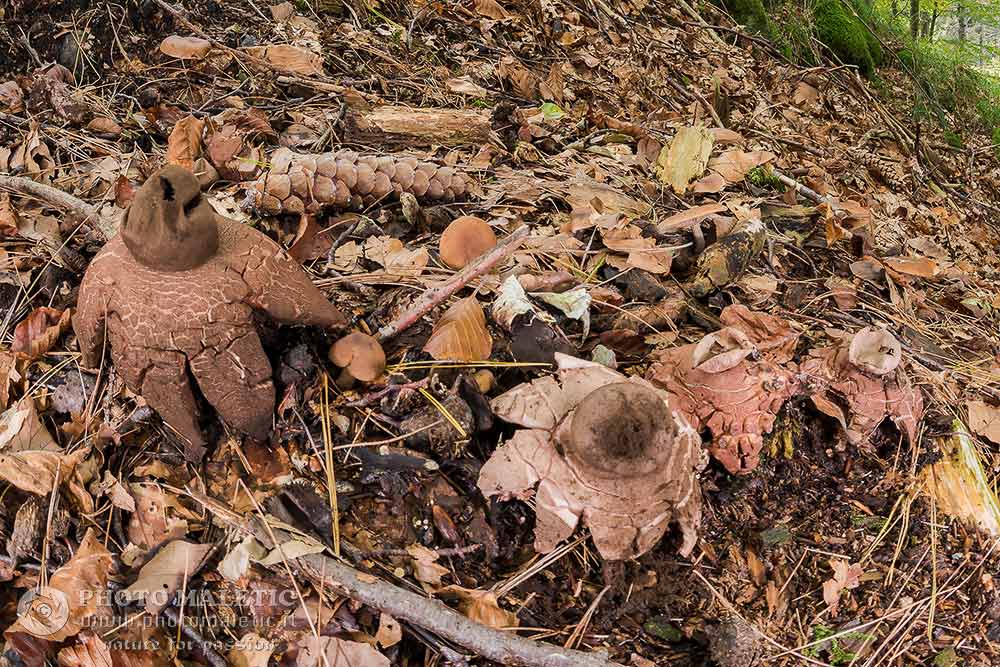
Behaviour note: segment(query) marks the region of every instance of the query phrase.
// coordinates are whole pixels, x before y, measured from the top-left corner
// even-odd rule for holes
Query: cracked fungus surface
[[[669,406],[666,393],[638,378],[628,378],[603,366],[559,354],[555,356],[560,367],[557,377],[547,377],[516,387],[493,401],[494,412],[504,420],[524,426],[499,448],[482,468],[478,484],[484,495],[526,500],[533,496],[536,515],[535,549],[547,553],[571,535],[580,520],[588,526],[601,556],[614,560],[635,557],[654,547],[673,521],[678,524],[682,535],[681,554],[688,555],[695,545],[701,517],[701,498],[696,473],[705,463],[698,434]]]
[[[265,438],[271,423],[275,395],[270,366],[253,325],[253,310],[261,310],[280,322],[310,324],[333,327],[343,325],[343,318],[279,246],[252,228],[218,217],[219,251],[200,266],[182,271],[158,271],[138,263],[119,236],[109,241],[94,260],[84,279],[75,325],[86,365],[95,366],[101,357],[105,321],[114,363],[129,388],[143,396],[197,451],[203,446],[196,405],[188,378],[188,369],[206,398],[231,425],[255,437]]]

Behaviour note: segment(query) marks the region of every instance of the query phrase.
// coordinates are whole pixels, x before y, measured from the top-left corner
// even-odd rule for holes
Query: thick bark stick
[[[433,632],[481,656],[500,664],[522,667],[623,667],[618,663],[610,661],[603,652],[583,652],[522,638],[511,632],[501,631],[473,621],[440,602],[400,588],[322,554],[312,554],[288,561],[288,565],[307,579],[318,589],[333,590],[394,617]],[[197,492],[188,491],[189,495],[210,510],[218,520],[254,537],[270,550],[294,538],[292,534],[278,528],[269,528],[256,519],[249,520],[216,500]]]
[[[394,337],[417,322],[425,315],[471,281],[487,273],[502,259],[508,256],[521,245],[528,235],[530,229],[523,225],[492,249],[481,255],[443,285],[427,291],[408,309],[394,321],[380,329],[377,336],[380,342],[384,342]]]
[[[349,142],[370,145],[401,147],[411,147],[437,145],[452,146],[480,145],[492,143],[493,137],[490,114],[486,111],[421,108],[394,106],[381,106],[368,110],[351,110],[345,119],[346,138]]]

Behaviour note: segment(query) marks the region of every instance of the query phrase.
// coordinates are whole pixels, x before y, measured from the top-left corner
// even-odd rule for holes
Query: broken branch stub
[[[637,378],[628,378],[600,365],[556,353],[559,370],[556,378],[547,377],[515,388],[493,401],[498,417],[526,426],[498,449],[481,470],[478,486],[487,497],[526,499],[535,490],[536,527],[535,550],[545,553],[570,536],[581,519],[589,528],[598,549],[605,559],[616,560],[637,557],[655,546],[672,522],[678,522],[682,535],[681,553],[688,556],[696,543],[701,514],[700,490],[696,473],[704,465],[700,437],[672,407],[666,393]]]
[[[413,157],[363,155],[350,151],[341,151],[318,154],[297,154],[286,148],[279,148],[271,155],[270,168],[252,184],[256,208],[271,214],[315,212],[325,207],[359,210],[374,203],[407,192],[424,201],[452,202],[470,193],[473,183],[471,178],[453,168],[420,161]]]
[[[278,245],[253,228],[214,214],[202,195],[195,175],[179,166],[169,166],[152,175],[137,193],[120,235],[110,240],[92,261],[81,284],[77,311],[72,321],[86,366],[98,365],[106,334],[114,363],[129,388],[140,395],[187,441],[186,455],[199,460],[206,444],[198,422],[198,408],[190,378],[194,378],[204,397],[233,428],[263,440],[271,429],[275,397],[271,368],[254,327],[253,311],[262,311],[278,322],[340,329],[347,323],[345,317],[330,303],[295,262]]]

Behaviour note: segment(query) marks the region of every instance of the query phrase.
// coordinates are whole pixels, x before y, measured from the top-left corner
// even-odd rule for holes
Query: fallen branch
[[[522,226],[493,248],[480,256],[441,286],[427,291],[408,309],[395,320],[379,330],[377,336],[380,342],[384,342],[396,336],[417,322],[425,315],[471,281],[489,272],[499,261],[508,256],[526,240],[529,230],[527,226]]]
[[[772,172],[777,179],[785,185],[793,188],[800,194],[817,204],[830,204],[830,199],[822,195],[802,184],[798,182],[776,169],[772,168]]]
[[[28,178],[23,177],[0,175],[0,189],[8,190],[17,194],[31,196],[55,208],[75,214],[85,221],[91,220],[96,221],[99,217],[97,209],[79,198],[56,188],[36,182]]]
[[[396,618],[433,632],[483,657],[500,664],[524,667],[623,667],[618,663],[612,662],[601,652],[583,652],[527,639],[473,621],[439,601],[405,590],[322,554],[311,554],[287,561],[288,565],[308,580],[318,589],[330,589]],[[254,537],[271,550],[294,538],[293,534],[274,526],[269,526],[256,519],[248,519],[225,505],[197,491],[187,490],[188,494],[224,523]]]

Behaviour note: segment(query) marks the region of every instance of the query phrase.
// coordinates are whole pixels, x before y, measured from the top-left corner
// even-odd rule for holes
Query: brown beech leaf
[[[977,434],[987,438],[995,443],[1000,444],[1000,409],[979,400],[968,400],[966,404],[969,415],[968,421],[969,429]]]
[[[0,454],[0,479],[26,492],[41,496],[51,494],[56,487],[57,477],[60,484],[68,483],[74,479],[76,468],[89,453],[89,449],[83,448],[67,454],[55,451],[31,450],[7,454]]]
[[[891,269],[899,273],[925,278],[931,278],[937,275],[939,269],[938,264],[935,260],[924,257],[891,257],[882,260],[885,265]]]
[[[33,399],[29,396],[27,395],[0,415],[0,452],[7,454],[26,451],[46,451],[59,452],[61,449],[39,418]]]
[[[68,328],[71,320],[71,309],[63,311],[46,307],[39,307],[30,313],[27,318],[19,323],[16,327],[13,335],[14,339],[11,349],[19,358],[31,361],[36,359],[47,353]]]
[[[508,17],[509,13],[495,0],[474,0],[474,9],[479,15],[496,20],[500,20]]]
[[[300,650],[295,663],[297,667],[390,667],[390,661],[370,644],[346,640],[335,637],[310,635],[299,641]]]
[[[8,629],[6,633],[24,632],[36,637],[54,642],[61,642],[81,632],[89,618],[101,611],[100,604],[107,589],[108,575],[113,562],[113,556],[103,545],[97,533],[91,528],[86,533],[79,547],[68,562],[51,575],[48,586],[37,589],[26,613],[22,613],[16,623]]]
[[[166,163],[178,165],[193,171],[193,164],[201,152],[202,144],[202,133],[205,122],[191,115],[178,120],[170,134],[167,142]]]
[[[18,113],[23,111],[23,93],[16,81],[8,80],[0,84],[0,109],[9,113]]]
[[[492,338],[487,328],[484,311],[475,296],[471,296],[457,302],[447,310],[436,324],[423,350],[437,360],[478,361],[488,359],[492,351]]]
[[[441,594],[452,597],[457,598],[459,609],[463,614],[472,620],[497,629],[518,627],[518,620],[516,615],[499,607],[495,593],[490,591],[469,589],[456,585],[450,585],[441,590]]]
[[[211,43],[207,40],[193,36],[186,36],[172,35],[163,39],[159,46],[160,51],[169,57],[180,59],[199,59],[203,58],[208,54],[212,47]]]
[[[8,406],[10,398],[10,388],[11,384],[15,383],[22,378],[17,370],[17,357],[10,352],[0,351],[0,408],[5,410]],[[0,449],[3,449],[2,443]]]
[[[732,150],[723,153],[718,157],[709,161],[707,167],[720,175],[729,183],[736,183],[742,181],[748,172],[755,167],[775,159],[775,154],[765,151],[744,152],[739,150]]]
[[[0,237],[8,237],[17,235],[19,230],[19,219],[17,213],[13,208],[8,193],[0,193]]]
[[[442,577],[451,571],[447,568],[442,566],[435,561],[439,558],[437,552],[421,545],[414,544],[407,547],[406,550],[413,560],[414,574],[417,580],[426,585],[425,588],[430,587],[430,590],[435,590],[442,585]]]
[[[87,124],[86,129],[94,133],[100,137],[105,138],[114,139],[121,135],[123,130],[119,124],[111,118],[100,116],[93,119]]]
[[[400,642],[402,638],[402,629],[400,623],[393,617],[383,612],[380,615],[379,626],[375,638],[377,642],[381,647],[386,648],[390,647]]]
[[[175,496],[166,492],[157,484],[130,484],[130,490],[135,500],[136,511],[131,517],[128,528],[128,537],[132,543],[146,550],[155,548],[167,541],[183,537],[188,531],[188,520],[196,516],[181,505]]]
[[[264,59],[277,70],[288,73],[306,76],[324,75],[323,64],[323,58],[309,50],[291,45],[267,45],[269,46],[251,47],[246,49],[247,52],[256,57]]]
[[[100,637],[90,630],[83,630],[78,637],[78,643],[62,649],[58,652],[57,660],[60,667],[113,667],[112,655],[110,649]]]
[[[698,224],[708,216],[711,215],[721,213],[728,210],[725,205],[715,203],[696,206],[675,214],[666,218],[657,224],[657,230],[664,234],[690,228]]]
[[[197,544],[182,540],[175,540],[162,547],[151,560],[143,565],[135,582],[122,592],[126,599],[144,603],[146,611],[154,617],[170,602],[174,594],[186,579],[190,579],[199,569],[205,557],[214,547],[210,544]]]
[[[269,640],[262,637],[255,633],[249,633],[237,641],[230,650],[227,655],[229,663],[232,667],[267,667],[271,656],[276,648],[276,644]]]
[[[803,81],[799,83],[793,96],[793,103],[799,106],[804,106],[813,104],[819,101],[820,94],[818,90],[806,82]]]

